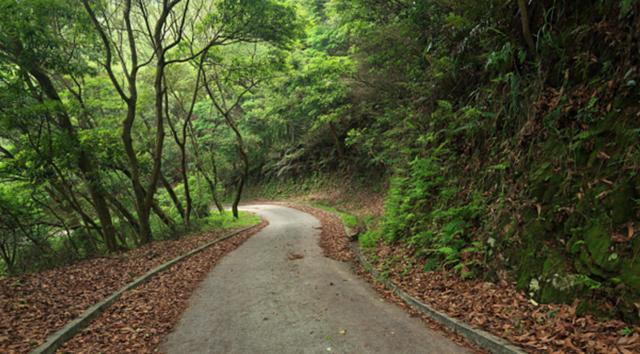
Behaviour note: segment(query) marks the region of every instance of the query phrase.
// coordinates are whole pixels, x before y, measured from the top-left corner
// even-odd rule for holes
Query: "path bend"
[[[257,213],[269,221],[269,225],[221,261],[201,284],[189,301],[189,306],[174,330],[160,348],[162,352],[181,354],[188,353],[378,353],[408,354],[421,353],[467,353],[466,349],[459,346],[439,333],[429,330],[419,319],[411,317],[399,307],[386,301],[365,282],[352,272],[349,265],[324,257],[318,244],[320,222],[309,214],[290,208],[274,205],[251,205],[241,209]]]

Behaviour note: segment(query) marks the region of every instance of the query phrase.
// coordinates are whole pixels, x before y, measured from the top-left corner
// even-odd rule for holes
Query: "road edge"
[[[441,312],[413,297],[407,293],[391,281],[382,277],[380,273],[375,270],[362,251],[357,240],[358,232],[345,225],[341,218],[334,213],[328,212],[337,217],[344,230],[345,235],[351,240],[350,247],[357,261],[372,277],[375,281],[379,283],[402,299],[407,305],[423,314],[438,323],[450,329],[480,347],[496,354],[525,354],[526,352],[521,348],[504,339],[480,329],[475,328],[466,323],[451,317]]]
[[[356,241],[350,243],[356,259],[375,281],[380,283],[399,297],[409,306],[425,315],[431,319],[443,325],[457,333],[476,345],[493,353],[500,354],[525,354],[526,352],[521,348],[501,338],[482,330],[474,328],[466,323],[451,317],[418,300],[411,296],[391,281],[381,276],[373,267],[369,262]]]
[[[89,308],[73,320],[69,322],[60,329],[47,337],[45,342],[31,351],[30,354],[52,354],[67,341],[80,331],[89,325],[90,322],[115,302],[127,291],[138,287],[154,276],[181,261],[203,251],[212,246],[218,243],[260,226],[261,225],[256,225],[238,230],[209,242],[197,248],[160,265],[154,268],[143,275],[137,278],[112,294]]]

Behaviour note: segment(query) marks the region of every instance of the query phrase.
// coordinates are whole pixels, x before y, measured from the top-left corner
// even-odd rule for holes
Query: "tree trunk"
[[[234,201],[233,200],[232,210],[234,218],[239,218],[238,206],[241,200],[243,189],[248,175],[249,169],[249,163],[248,156],[246,153],[242,136],[240,131],[231,117],[227,114],[225,118],[227,122],[234,132],[235,133],[238,147],[238,151],[243,163],[243,167],[237,187],[236,194]]]
[[[130,66],[131,70],[126,75],[128,86],[128,97],[112,68],[112,47],[113,43],[87,0],[82,0],[83,5],[99,35],[105,50],[105,56],[104,66],[114,87],[127,106],[127,114],[122,123],[122,132],[121,136],[131,176],[130,177],[134,193],[136,210],[140,227],[140,234],[142,242],[148,242],[152,239],[150,224],[149,225],[150,204],[141,182],[139,161],[133,145],[132,136],[133,125],[136,117],[138,93],[137,88],[137,75],[141,67],[138,64],[138,54],[136,44],[136,36],[132,27],[131,14],[132,4],[131,0],[125,0],[123,6],[123,16],[127,39],[129,45],[128,52],[131,61]],[[164,23],[157,23],[156,32],[161,32],[161,28]],[[156,188],[148,188],[152,199]],[[166,20],[166,14],[162,14]]]
[[[99,180],[99,175],[88,155],[79,142],[75,129],[68,115],[64,110],[60,110],[57,114],[58,124],[68,136],[68,137],[78,149],[77,164],[86,182],[87,187],[93,203],[96,214],[101,224],[101,232],[108,250],[115,251],[119,248],[116,239],[116,231],[112,221],[111,215],[104,196],[104,192],[101,184]],[[38,82],[42,89],[49,99],[58,103],[62,106],[62,102],[53,84],[48,76],[36,68],[31,68],[29,71]]]
[[[219,179],[218,178],[218,174],[217,165],[214,156],[212,155],[211,159],[211,163],[213,170],[213,188],[212,195],[217,208],[220,214],[224,214],[224,208],[222,204],[218,198],[217,191],[217,187]]]
[[[180,137],[177,130],[170,117],[168,106],[168,94],[165,92],[165,115],[173,137],[175,142],[179,149],[180,153],[180,172],[183,183],[185,196],[186,207],[181,214],[183,219],[184,225],[189,228],[190,224],[190,219],[192,208],[192,199],[190,191],[190,187],[188,177],[186,143],[186,129],[188,117],[186,117],[182,129],[182,140]]]
[[[170,183],[162,173],[160,177],[161,178],[161,182],[172,200],[181,217],[184,221],[186,220],[185,213],[185,211],[180,201]]]
[[[181,148],[181,171],[184,187],[186,207],[185,212],[185,219],[184,221],[186,226],[189,227],[190,225],[190,218],[192,211],[192,207],[193,203],[190,191],[190,186],[188,178],[187,161],[186,148],[184,143]]]
[[[200,172],[206,180],[215,205],[220,214],[224,214],[224,208],[220,202],[217,196],[217,183],[212,180],[206,173],[199,168],[198,168]]]
[[[340,161],[344,160],[345,153],[344,155],[344,150],[337,133],[337,130],[334,123],[330,121],[329,126],[331,133],[336,149],[337,156]]]
[[[209,176],[204,168],[200,154],[198,142],[190,120],[189,119],[188,126],[189,130],[193,148],[196,167],[198,171],[205,179],[207,183],[215,205],[220,214],[224,214],[224,208],[220,202],[217,196],[217,168],[215,160],[212,154],[212,158],[211,158],[214,176],[212,180]]]
[[[240,177],[238,184],[234,201],[232,206],[232,210],[234,218],[238,219],[239,215],[238,206],[241,200],[243,189],[248,175],[249,167],[249,163],[248,158],[242,147],[240,152],[243,162],[243,172]]]
[[[156,63],[156,69],[154,85],[155,101],[156,135],[153,153],[153,167],[149,181],[146,195],[141,210],[143,214],[140,219],[145,218],[148,225],[149,218],[149,214],[154,202],[154,197],[161,174],[162,158],[162,154],[165,135],[164,126],[164,88],[163,81],[165,65],[165,53],[162,45],[164,25],[164,21],[168,14],[165,8],[158,21],[154,32],[155,50],[157,60]],[[142,235],[141,234],[143,243],[151,242],[152,237],[150,228],[148,231],[143,230]]]
[[[535,57],[537,54],[536,46],[531,32],[528,11],[527,7],[526,0],[518,0],[518,5],[520,13],[521,24],[524,38],[531,54]]]
[[[111,195],[107,195],[107,198],[110,204],[112,204],[119,212],[122,217],[127,220],[127,221],[134,231],[136,235],[135,242],[136,240],[136,244],[139,244],[140,227],[134,215],[130,213],[128,209],[116,198]]]
[[[133,189],[136,212],[138,216],[139,228],[141,241],[144,242],[151,239],[151,229],[149,223],[148,209],[145,213],[145,198],[146,194],[141,182],[139,164],[134,146],[133,147],[132,131],[137,109],[137,89],[134,85],[130,85],[129,89],[130,93],[130,98],[127,103],[127,115],[123,122],[123,128],[121,138],[122,139],[130,173],[129,176]]]
[[[152,209],[161,220],[172,232],[176,232],[176,226],[172,219],[168,216],[166,214],[158,204],[154,201],[152,205]]]

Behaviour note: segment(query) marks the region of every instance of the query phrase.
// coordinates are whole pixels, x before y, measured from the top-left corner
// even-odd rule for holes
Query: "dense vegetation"
[[[274,75],[281,65],[281,52],[299,36],[301,27],[291,6],[274,1],[102,1],[2,0],[0,4],[0,189],[0,252],[3,268],[9,272],[26,271],[102,252],[113,252],[192,229],[211,222],[209,211],[212,199],[222,213],[219,181],[231,173],[227,180],[240,194],[245,175],[215,160],[217,151],[229,150],[229,160],[236,164],[236,150],[244,159],[246,148],[235,122],[244,96],[262,81]],[[239,217],[235,202],[234,216]]]
[[[640,174],[640,93],[640,4],[634,0],[560,1],[473,1],[349,0],[83,1],[83,7],[67,0],[2,0],[0,4],[0,249],[7,271],[28,270],[66,248],[79,256],[130,247],[192,227],[208,217],[210,203],[221,209],[225,197],[237,206],[246,183],[274,183],[334,171],[389,183],[385,214],[378,226],[361,237],[364,245],[390,244],[404,246],[412,257],[430,259],[424,271],[444,267],[457,270],[461,277],[494,277],[507,269],[520,287],[544,303],[581,299],[580,309],[637,321],[640,301]]]
[[[287,124],[285,131],[293,135],[289,143],[274,150],[257,175],[304,175],[303,171],[336,170],[358,171],[367,178],[385,173],[390,179],[385,215],[380,226],[360,238],[364,245],[372,246],[380,242],[406,247],[409,256],[429,259],[425,271],[443,267],[457,270],[462,277],[497,278],[497,274],[507,269],[522,288],[541,302],[571,302],[577,297],[581,299],[578,309],[637,322],[640,296],[640,240],[637,236],[640,201],[640,134],[638,80],[640,19],[637,1],[535,1],[345,1],[316,1],[311,9],[314,24],[298,56],[302,57],[293,75],[261,104]],[[297,140],[291,132],[302,121]]]

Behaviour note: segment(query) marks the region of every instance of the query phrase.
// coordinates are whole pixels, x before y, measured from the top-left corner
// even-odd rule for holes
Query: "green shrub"
[[[382,236],[380,232],[375,230],[369,230],[359,235],[358,239],[360,246],[366,249],[368,249],[376,247]]]
[[[204,225],[201,227],[206,230],[215,229],[226,229],[243,228],[252,226],[260,224],[261,218],[255,214],[241,211],[239,213],[239,218],[235,219],[230,211],[226,211],[224,214],[220,214],[216,213],[204,219]]]

